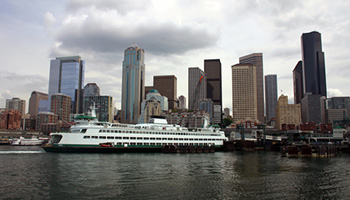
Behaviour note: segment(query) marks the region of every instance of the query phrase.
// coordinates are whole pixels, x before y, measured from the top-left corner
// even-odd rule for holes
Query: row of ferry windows
[[[224,139],[207,139],[189,138],[158,138],[140,137],[122,137],[104,136],[85,136],[82,138],[87,139],[121,139],[136,140],[175,140],[198,141],[220,141]]]
[[[171,135],[204,135],[219,136],[219,134],[201,134],[195,133],[197,134],[181,133],[177,133],[161,132],[146,132],[149,134],[154,134]],[[108,133],[131,133],[138,134],[142,134],[145,132],[137,131],[132,131],[116,130],[99,130],[99,132]],[[82,129],[81,132],[85,133],[86,131],[86,129]]]
[[[185,145],[209,145],[208,143],[203,143],[205,144],[201,143],[139,143],[127,142],[121,143],[123,142],[117,142],[116,145],[126,145],[124,144],[129,145],[180,145],[178,146]],[[210,145],[216,145],[214,143],[210,143]]]

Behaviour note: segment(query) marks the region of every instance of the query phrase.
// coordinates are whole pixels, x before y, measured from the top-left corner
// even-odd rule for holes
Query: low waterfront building
[[[196,110],[198,111],[189,112],[186,110],[179,110],[176,112],[166,113],[164,114],[169,124],[179,124],[183,126],[187,127],[191,129],[196,128],[203,128],[206,122],[208,126],[209,125],[210,117],[209,113],[205,112],[207,111]]]
[[[7,109],[1,113],[0,116],[0,129],[13,130],[20,130],[21,126],[22,117],[21,116],[20,111],[13,109]]]
[[[25,118],[25,110],[26,104],[25,100],[21,100],[20,98],[14,98],[10,99],[7,99],[6,102],[6,109],[10,109],[17,110],[20,112],[22,118]]]
[[[59,131],[60,129],[58,121],[58,115],[51,112],[42,112],[37,114],[36,126],[36,130],[42,131],[44,133],[49,133],[55,131]]]

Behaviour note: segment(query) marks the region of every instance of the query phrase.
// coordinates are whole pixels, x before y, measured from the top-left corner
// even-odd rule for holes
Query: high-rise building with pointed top
[[[124,123],[130,123],[135,124],[138,122],[138,118],[141,112],[141,103],[145,96],[145,75],[144,50],[139,47],[136,43],[134,43],[124,51],[124,56],[122,78],[122,114],[121,121]]]

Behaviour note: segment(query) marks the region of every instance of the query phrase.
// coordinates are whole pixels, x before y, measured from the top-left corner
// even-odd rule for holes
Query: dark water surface
[[[213,154],[163,154],[159,153],[99,154],[62,154],[46,153],[39,147],[22,147],[0,146],[0,199],[350,199],[350,156],[343,154],[333,158],[324,159],[310,158],[298,158],[292,159],[280,157],[278,153],[272,152],[217,152]]]

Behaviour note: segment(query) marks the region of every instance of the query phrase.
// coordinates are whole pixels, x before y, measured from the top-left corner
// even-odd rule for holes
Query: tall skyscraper
[[[96,83],[89,83],[85,85],[84,90],[84,97],[87,96],[100,96],[100,89],[97,85]]]
[[[49,102],[51,102],[51,97],[53,94],[60,93],[65,94],[71,97],[72,102],[71,106],[72,106],[71,110],[73,114],[82,113],[82,104],[83,90],[84,81],[85,61],[81,60],[81,56],[73,56],[71,57],[58,57],[54,60],[51,60],[50,68],[49,91]]]
[[[189,110],[193,111],[199,109],[199,104],[201,100],[206,98],[207,94],[207,78],[205,72],[203,72],[200,68],[196,67],[192,67],[188,69],[188,86]]]
[[[263,73],[263,54],[261,53],[253,53],[239,58],[240,65],[241,64],[251,64],[256,66],[256,78],[257,98],[257,103],[258,119],[260,122],[264,122],[264,94],[263,87],[264,89],[263,83],[264,85],[263,78],[264,78]]]
[[[71,97],[67,95],[60,93],[56,93],[58,94],[53,94],[51,97],[51,112],[57,115],[59,120],[62,120],[63,123],[68,124],[70,115],[71,113]]]
[[[121,118],[122,122],[135,124],[138,122],[138,118],[141,113],[141,103],[145,96],[145,75],[144,50],[134,43],[124,51],[123,71],[122,84],[122,111],[123,115]]]
[[[257,109],[257,99],[256,76],[256,66],[249,64],[236,64],[231,67],[232,71],[232,103],[233,123],[238,123],[246,121],[254,121],[258,120]]]
[[[295,67],[293,71],[293,79],[294,97],[294,104],[300,104],[302,99],[304,95],[303,84],[303,78],[302,65],[302,61],[299,61]]]
[[[21,115],[22,118],[25,118],[25,109],[26,105],[25,100],[21,100],[20,98],[13,98],[11,99],[6,99],[6,109],[9,109],[18,110]]]
[[[266,122],[269,122],[271,119],[276,117],[277,101],[278,96],[277,89],[277,75],[273,74],[269,75],[266,75],[265,78],[265,93],[266,111]]]
[[[39,104],[40,100],[48,100],[48,94],[42,93],[37,91],[33,91],[29,100],[29,111],[30,117],[36,119],[37,111],[38,113]]]
[[[177,108],[177,77],[173,75],[169,75],[167,76],[154,76],[153,79],[153,88],[157,90],[162,95],[168,98],[168,103],[169,109],[173,110]]]
[[[322,48],[321,35],[319,32],[314,31],[309,33],[303,33],[301,37],[302,53],[302,60],[303,86],[304,96],[306,94],[319,95],[327,97],[326,80],[325,67],[324,52],[322,52]]]
[[[221,64],[220,59],[206,59],[208,60],[204,60],[204,71],[207,76],[207,98],[212,99],[213,102],[215,106],[216,104],[216,108],[213,112],[213,124],[217,124],[221,123],[222,119],[222,81]]]

